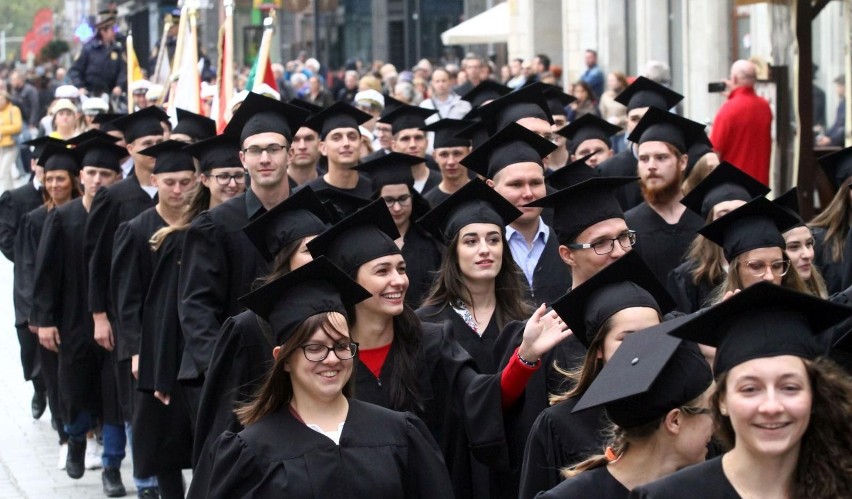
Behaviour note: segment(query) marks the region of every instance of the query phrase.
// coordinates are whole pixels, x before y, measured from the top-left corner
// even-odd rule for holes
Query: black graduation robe
[[[179,315],[185,343],[178,380],[199,380],[207,370],[221,326],[228,317],[236,315],[244,309],[237,300],[249,291],[254,280],[268,272],[268,264],[241,229],[251,220],[267,212],[250,188],[245,193],[201,214],[195,218],[186,232],[180,268],[179,287]]]
[[[114,323],[115,312],[110,301],[110,280],[114,272],[111,266],[115,233],[121,223],[130,220],[157,203],[156,196],[152,197],[141,186],[136,176],[134,175],[104,189],[99,189],[93,200],[85,230],[85,242],[84,255],[88,263],[89,281],[89,310],[93,313],[107,312]],[[120,268],[116,268],[114,273],[121,272]]]
[[[419,307],[432,285],[442,261],[442,248],[437,242],[413,223],[403,238],[404,242],[401,251],[403,257],[406,264],[406,273],[409,278],[409,286],[406,292],[405,301],[414,308]]]
[[[592,498],[625,499],[629,497],[630,491],[613,477],[606,466],[601,466],[592,470],[586,471],[563,482],[551,490],[542,493],[535,497],[546,499],[569,498]]]
[[[725,475],[722,466],[722,455],[715,458],[680,470],[655,482],[637,487],[631,491],[629,497],[637,499],[662,499],[666,498],[677,499],[688,497],[699,497],[703,499],[741,499],[739,495]]]
[[[639,253],[660,283],[666,283],[670,272],[682,262],[699,229],[705,225],[704,220],[698,215],[689,210],[684,211],[677,223],[669,224],[645,202],[625,213],[625,218],[628,228],[637,232],[637,241],[633,249]]]
[[[815,242],[815,254],[814,261],[823,276],[829,295],[838,293],[844,290],[843,284],[844,278],[844,265],[843,261],[835,262],[831,256],[831,247],[825,243],[826,230],[820,227],[814,227],[811,229]]]
[[[676,302],[676,310],[688,314],[695,312],[709,305],[706,300],[711,296],[712,292],[721,282],[713,283],[703,280],[698,284],[695,284],[692,273],[696,266],[696,262],[689,260],[683,262],[671,271],[666,282],[666,288]]]
[[[115,373],[111,365],[111,357],[94,341],[94,322],[86,306],[88,279],[83,251],[84,245],[84,230],[89,216],[80,197],[53,210],[47,218],[38,251],[35,274],[34,291],[38,299],[34,301],[31,317],[33,323],[41,327],[57,327],[59,331],[58,379],[63,421],[70,424],[81,410],[102,418],[103,423],[123,424],[115,383]]]
[[[438,448],[422,422],[409,413],[399,413],[352,399],[338,445],[329,438],[309,428],[292,414],[287,405],[237,434],[225,433],[212,447],[211,467],[196,470],[188,498],[203,498],[289,497],[298,498],[433,498],[452,497],[452,488]]]
[[[422,194],[427,193],[436,187],[442,180],[441,174],[437,171],[429,169],[429,174],[425,183],[422,189],[418,192]]]
[[[474,360],[480,373],[492,374],[497,372],[505,366],[498,366],[495,357],[494,346],[500,332],[493,314],[491,320],[481,336],[473,331],[451,306],[428,305],[419,308],[416,312],[421,321],[434,324],[441,324],[447,321],[451,322],[453,339],[459,343]]]
[[[28,327],[33,300],[33,281],[35,273],[36,254],[47,214],[45,206],[39,206],[27,212],[22,216],[14,237],[13,246],[13,302],[15,317],[15,327],[21,350],[20,357],[25,380],[30,380],[38,376],[40,371],[38,336],[30,332]]]
[[[503,477],[506,482],[506,486],[517,492],[520,486],[520,475],[526,443],[532,427],[539,414],[550,406],[548,400],[550,394],[564,391],[569,388],[566,378],[554,369],[555,365],[569,370],[582,365],[586,349],[575,337],[570,336],[541,358],[542,367],[532,375],[524,392],[515,404],[504,415],[510,463],[510,472]],[[500,360],[498,364],[505,365],[521,343],[525,322],[516,320],[502,330],[495,345],[495,351]]]
[[[22,217],[27,213],[41,206],[44,202],[42,194],[35,186],[32,181],[14,189],[5,191],[0,196],[0,250],[7,259],[14,262],[14,249],[15,239]]]
[[[347,194],[367,199],[371,199],[372,190],[369,178],[365,175],[359,174],[357,183],[355,187],[351,189],[347,189],[336,187],[330,184],[321,176],[320,176],[304,185],[310,186],[312,190],[317,191],[325,189],[332,189]]]
[[[216,343],[201,393],[193,443],[193,461],[199,466],[205,466],[200,460],[209,457],[205,452],[225,430],[236,433],[244,429],[233,412],[235,408],[251,400],[274,362],[272,351],[275,345],[274,337],[269,326],[252,311],[248,310],[233,317],[228,318],[223,325]]]
[[[520,498],[525,499],[535,497],[537,493],[551,489],[563,482],[560,472],[562,468],[571,466],[591,456],[602,452],[605,439],[602,430],[607,423],[603,408],[594,408],[574,414],[572,412],[580,397],[574,397],[549,407],[542,411],[532,426],[526,445],[521,475]],[[586,495],[580,494],[572,497],[611,497],[606,495]]]
[[[423,196],[424,198],[433,208],[451,196],[451,195],[444,192],[436,185],[436,186],[426,192]]]
[[[611,177],[618,176],[637,176],[637,167],[638,161],[632,150],[632,144],[628,148],[620,152],[598,165],[596,169],[603,176]],[[637,206],[643,202],[640,185],[638,181],[616,188],[616,198],[625,212]]]
[[[551,226],[548,239],[533,273],[533,283],[529,298],[536,307],[543,303],[549,305],[568,291],[572,285],[572,280],[570,268],[559,256],[559,246],[558,237]]]

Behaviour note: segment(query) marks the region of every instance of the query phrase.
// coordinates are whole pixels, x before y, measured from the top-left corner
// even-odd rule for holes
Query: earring
[[[720,414],[723,416],[727,416],[727,412],[724,408],[720,408]]]

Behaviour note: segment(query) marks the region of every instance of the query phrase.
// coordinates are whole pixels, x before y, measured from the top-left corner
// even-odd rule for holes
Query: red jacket
[[[721,160],[731,163],[768,186],[772,136],[771,135],[772,112],[767,101],[756,95],[752,87],[740,87],[734,89],[719,110],[714,120],[711,135],[711,141]]]

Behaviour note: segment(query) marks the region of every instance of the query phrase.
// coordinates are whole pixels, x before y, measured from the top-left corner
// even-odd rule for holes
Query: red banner
[[[33,57],[37,57],[44,46],[53,39],[54,32],[53,27],[53,11],[49,8],[42,8],[36,12],[33,18],[33,25],[29,32],[25,35],[22,43],[20,52],[22,61],[26,61],[30,53]]]

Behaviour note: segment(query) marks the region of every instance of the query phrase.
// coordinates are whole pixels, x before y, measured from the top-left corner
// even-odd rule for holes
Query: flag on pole
[[[134,108],[133,101],[133,94],[132,90],[134,82],[144,79],[142,71],[137,58],[133,44],[132,32],[126,36],[126,43],[127,85],[128,113],[132,113]]]
[[[168,32],[174,23],[171,15],[167,15],[165,19],[163,33],[158,47],[157,59],[153,74],[149,79],[152,83],[162,85],[167,88],[169,78],[171,71],[170,63],[166,43],[168,36]]]
[[[268,16],[264,21],[264,30],[258,52],[247,81],[246,88],[256,91],[260,84],[268,84],[272,89],[276,89],[277,85],[271,69],[270,53],[274,24],[274,10],[271,9]]]
[[[225,10],[225,17],[219,33],[219,62],[217,66],[217,79],[218,87],[214,103],[213,114],[217,124],[217,132],[222,133],[231,116],[231,111],[228,106],[234,94],[234,69],[233,36],[233,0],[225,0],[224,4]]]
[[[200,113],[200,77],[198,63],[196,13],[195,9],[189,9],[189,22],[185,23],[185,30],[180,55],[176,52],[176,60],[179,56],[177,68],[176,80],[173,86],[173,92],[170,93],[168,111],[171,116],[175,113],[174,108],[180,108],[195,113]],[[181,24],[184,24],[182,19]]]

